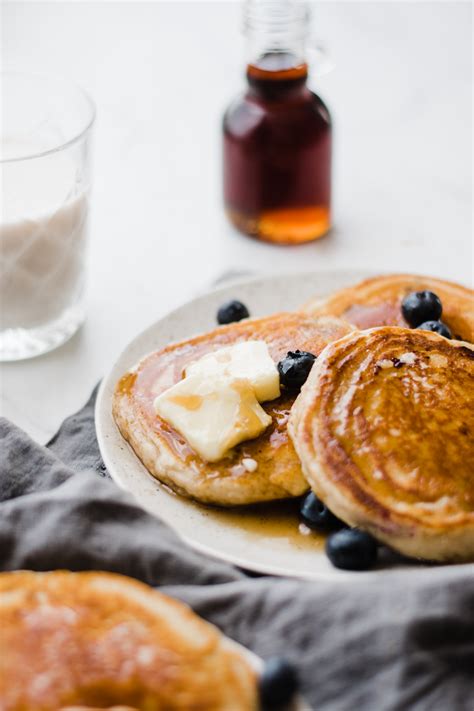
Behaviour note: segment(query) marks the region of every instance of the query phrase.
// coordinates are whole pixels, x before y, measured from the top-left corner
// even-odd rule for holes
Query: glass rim
[[[0,71],[0,87],[4,78],[17,76],[21,77],[47,80],[51,80],[64,83],[75,89],[82,97],[87,105],[89,111],[89,115],[85,122],[84,127],[70,138],[50,148],[12,158],[2,158],[0,154],[0,164],[32,160],[50,155],[61,151],[73,145],[81,140],[89,131],[95,122],[97,111],[95,102],[87,91],[74,81],[60,76],[54,75],[16,71]]]

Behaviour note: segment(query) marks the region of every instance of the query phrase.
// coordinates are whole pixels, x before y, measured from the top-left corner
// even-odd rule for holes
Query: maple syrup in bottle
[[[308,70],[304,53],[309,21],[307,4],[296,0],[249,0],[245,6],[245,27],[249,45],[249,62],[247,68],[247,91],[230,105],[225,114],[223,124],[224,201],[229,220],[242,232],[271,242],[294,244],[314,240],[325,234],[331,226],[331,121],[329,112],[323,101],[307,87]]]

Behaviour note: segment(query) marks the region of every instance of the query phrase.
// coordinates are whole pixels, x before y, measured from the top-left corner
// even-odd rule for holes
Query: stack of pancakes
[[[0,708],[4,711],[184,711],[256,711],[258,707],[258,682],[255,670],[239,647],[181,603],[126,577],[108,573],[72,573],[64,571],[38,573],[26,572],[0,574]]]
[[[391,275],[371,279],[305,305],[298,312],[242,321],[168,347],[148,356],[118,381],[113,409],[118,428],[151,473],[179,493],[203,502],[221,506],[238,505],[300,496],[311,488],[341,520],[371,533],[400,552],[425,559],[446,561],[474,559],[474,298],[472,290],[446,281],[411,275]],[[187,365],[207,353],[243,340],[265,340],[276,363],[295,349],[312,352],[318,358],[299,397],[289,392],[262,406],[272,418],[272,425],[258,438],[241,443],[222,461],[211,464],[202,460],[179,433],[157,416],[152,405],[155,397],[180,380]],[[443,303],[443,320],[453,332],[453,341],[427,331],[410,329],[402,317],[401,304],[407,294],[422,290],[434,291]],[[258,468],[250,472],[241,465],[242,459],[255,459]]]

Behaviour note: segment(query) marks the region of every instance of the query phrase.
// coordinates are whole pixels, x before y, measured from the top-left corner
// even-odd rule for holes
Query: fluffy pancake
[[[197,616],[186,606],[138,582],[122,576],[105,573],[73,573],[57,571],[50,573],[0,573],[0,706],[3,711],[62,711],[76,709],[113,708],[117,711],[254,711],[258,708],[256,674],[236,646],[214,627]]]
[[[390,327],[382,327],[352,334],[327,347],[317,360],[290,416],[289,430],[311,487],[336,515],[349,524],[366,530],[402,553],[430,560],[474,560],[474,347],[466,343],[448,340],[434,333]]]
[[[113,413],[119,429],[151,474],[178,492],[204,502],[222,505],[246,504],[301,495],[309,488],[302,474],[299,461],[287,432],[287,421],[294,397],[287,394],[261,405],[272,418],[272,423],[259,438],[246,441],[235,447],[226,458],[213,464],[205,462],[195,453],[182,436],[155,413],[153,405],[155,397],[180,380],[187,365],[206,354],[227,345],[251,339],[265,341],[275,362],[285,357],[289,350],[301,349],[317,354],[330,342],[351,331],[351,327],[338,319],[328,318],[317,319],[305,314],[283,313],[259,319],[251,319],[220,327],[210,332],[167,347],[146,357],[133,369],[122,377],[117,386],[113,404]],[[244,458],[256,460],[258,466],[255,471],[248,472],[241,463]]]
[[[429,290],[435,292],[442,301],[443,309],[442,319],[450,328],[455,338],[474,343],[474,291],[455,283],[430,277],[402,274],[394,274],[372,278],[336,292],[324,299],[313,299],[304,306],[303,310],[316,315],[330,315],[343,318],[361,330],[382,325],[408,327],[402,315],[401,304],[405,296],[413,291]]]

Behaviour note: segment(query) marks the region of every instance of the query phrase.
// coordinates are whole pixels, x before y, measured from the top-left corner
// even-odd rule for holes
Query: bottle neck
[[[305,84],[307,76],[307,66],[305,58],[305,49],[309,23],[309,12],[307,3],[299,0],[247,0],[245,7],[244,28],[247,41],[247,79],[252,92],[278,94],[301,89]]]
[[[287,64],[286,68],[291,68],[305,63],[305,49],[309,26],[309,9],[307,3],[300,0],[247,0],[244,7],[244,31],[247,42],[247,61],[249,65],[260,66],[267,69],[271,69],[268,58],[282,62],[287,62],[291,57],[291,66]]]

